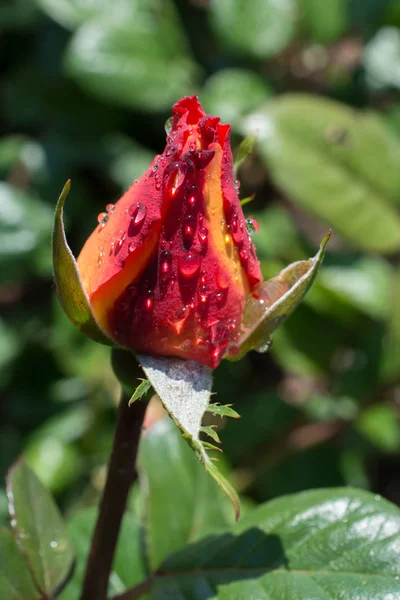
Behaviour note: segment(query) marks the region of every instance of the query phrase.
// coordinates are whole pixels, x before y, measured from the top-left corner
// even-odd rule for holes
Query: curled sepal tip
[[[237,521],[240,514],[240,502],[237,494],[227,479],[223,476],[215,465],[209,451],[221,449],[200,439],[200,432],[206,433],[219,444],[218,434],[210,427],[202,427],[203,414],[208,410],[211,395],[212,379],[212,369],[193,360],[183,360],[176,358],[167,358],[141,354],[138,359],[147,377],[170,416],[182,432],[183,437],[196,454],[208,472],[222,488],[232,502]]]
[[[311,259],[293,263],[287,267],[276,277],[256,286],[246,304],[242,325],[242,332],[239,342],[239,352],[233,357],[226,356],[225,358],[238,359],[251,350],[255,349],[262,352],[267,350],[270,344],[270,337],[273,332],[282,322],[286,320],[301,302],[313,283],[323,259],[328,241],[331,235],[330,230],[322,241],[318,253]]]
[[[114,345],[101,328],[93,315],[88,297],[82,283],[75,259],[67,243],[63,222],[63,207],[72,183],[69,179],[64,186],[57,203],[55,213],[52,237],[52,257],[54,278],[59,298],[64,311],[73,324],[86,335],[98,342],[108,345]]]

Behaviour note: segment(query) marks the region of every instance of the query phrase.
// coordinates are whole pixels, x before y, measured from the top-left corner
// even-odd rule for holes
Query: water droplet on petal
[[[258,222],[254,219],[253,218],[249,218],[247,219],[246,220],[246,229],[249,235],[251,236],[255,234],[259,230],[259,226]]]
[[[170,171],[170,175],[168,179],[167,189],[172,197],[175,197],[183,183],[184,183],[188,167],[187,164],[181,161],[178,161],[171,164]]]
[[[167,136],[169,136],[172,130],[173,121],[173,117],[171,115],[166,121],[164,126],[165,130]]]
[[[106,211],[98,214],[97,219],[98,223],[102,226],[103,228],[108,221],[109,217]]]
[[[217,348],[225,348],[228,344],[230,340],[230,333],[228,327],[221,321],[217,321],[211,325],[210,329],[210,333],[211,341]]]
[[[147,207],[141,202],[135,202],[129,207],[128,212],[129,215],[133,221],[134,225],[137,226],[141,225],[144,221],[147,211]]]
[[[192,341],[190,339],[186,339],[181,343],[180,348],[185,351],[185,350],[189,350],[192,346]]]
[[[201,260],[200,256],[194,253],[188,252],[188,253],[179,257],[178,266],[180,272],[183,277],[189,278],[194,277],[198,272],[200,268]]]
[[[199,189],[195,186],[191,186],[188,191],[187,200],[188,205],[192,208],[195,207],[195,206],[198,201],[200,192]]]
[[[146,309],[146,310],[150,310],[153,308],[154,300],[154,295],[152,290],[151,289],[147,289],[144,293],[145,300],[144,301],[144,305]]]
[[[126,238],[127,234],[125,231],[117,241],[115,245],[115,253],[118,254],[118,253],[121,249],[124,242]]]
[[[106,209],[107,213],[111,213],[114,212],[115,208],[115,205],[111,203],[110,203],[106,205]]]
[[[219,289],[224,291],[228,289],[229,288],[230,280],[229,276],[224,270],[220,269],[219,269],[217,273],[217,278],[216,278]]]
[[[136,244],[133,242],[131,242],[128,248],[128,253],[130,254],[134,252],[136,248]]]
[[[240,182],[239,180],[235,180],[234,185],[236,191],[239,192],[240,188]]]
[[[198,234],[198,237],[201,243],[201,244],[205,244],[207,241],[208,237],[208,233],[209,233],[207,228],[203,226],[204,227],[200,227]]]
[[[161,278],[165,279],[165,278],[169,277],[171,269],[172,261],[172,257],[171,253],[167,250],[166,250],[161,253],[160,258],[160,274]]]
[[[231,342],[227,347],[226,351],[226,355],[229,356],[233,357],[238,355],[240,351],[240,349],[239,345],[233,342]]]
[[[196,218],[192,215],[187,215],[184,219],[182,225],[182,230],[183,242],[184,246],[188,249],[192,246],[195,234],[196,228]]]
[[[249,252],[248,250],[243,248],[239,252],[239,256],[242,261],[242,262],[246,262],[249,258]]]

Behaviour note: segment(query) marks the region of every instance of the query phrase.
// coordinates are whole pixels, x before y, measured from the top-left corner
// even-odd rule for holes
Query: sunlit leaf
[[[71,574],[74,562],[74,555],[71,543],[64,522],[52,497],[33,472],[24,461],[20,461],[13,466],[9,473],[7,480],[7,490],[9,501],[9,508],[12,519],[11,524],[19,545],[27,559],[35,582],[39,589],[45,596],[52,597],[56,591],[62,587],[66,580]]]
[[[385,600],[400,597],[400,568],[398,558],[400,539],[400,513],[398,508],[377,496],[349,488],[311,491],[283,497],[262,505],[243,518],[241,522],[229,532],[218,536],[211,536],[185,549],[166,560],[154,578],[150,596],[151,600],[166,600],[172,598],[204,600],[224,600],[228,598],[267,600],[295,599],[336,600],[355,598],[359,600]]]
[[[5,600],[39,600],[41,596],[39,592],[35,587],[32,577],[22,553],[14,537],[10,531],[4,528],[0,528],[0,597]]]
[[[398,210],[400,195],[400,142],[377,114],[357,111],[332,100],[300,94],[288,94],[272,100],[246,119],[243,127],[244,133],[258,133],[258,148],[274,183],[287,195],[290,200],[308,210],[359,249],[380,252],[394,252],[400,248],[400,214]]]

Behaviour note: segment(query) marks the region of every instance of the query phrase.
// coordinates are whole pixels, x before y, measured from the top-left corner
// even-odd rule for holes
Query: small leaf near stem
[[[151,382],[147,379],[142,379],[141,382],[136,389],[129,401],[129,406],[130,406],[135,402],[143,398],[151,388]]]

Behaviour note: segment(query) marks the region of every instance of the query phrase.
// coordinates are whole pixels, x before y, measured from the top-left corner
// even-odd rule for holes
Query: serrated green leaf
[[[234,358],[237,359],[254,348],[264,352],[268,349],[271,335],[276,328],[285,321],[300,303],[314,281],[324,256],[325,250],[330,234],[328,234],[324,239],[316,256],[306,261],[300,261],[292,264],[285,268],[277,277],[262,284],[262,291],[259,299],[249,298],[245,308],[243,320],[243,332],[239,341],[240,353]]]
[[[138,386],[129,401],[129,406],[135,402],[135,401],[139,400],[144,396],[145,396],[151,387],[151,383],[150,381],[146,379],[142,379],[141,383]]]
[[[219,443],[221,443],[221,441],[217,433],[214,428],[216,426],[202,426],[200,430],[216,442]]]
[[[258,148],[274,183],[287,195],[290,200],[308,210],[359,249],[378,252],[393,252],[400,249],[400,215],[396,206],[400,197],[400,142],[376,113],[359,112],[335,101],[301,94],[287,94],[269,102],[245,120],[243,130],[245,134],[258,131]]]
[[[211,413],[215,415],[220,415],[221,417],[225,416],[227,417],[231,417],[236,419],[240,418],[240,416],[236,411],[231,408],[232,405],[226,405],[214,404],[210,403],[207,408],[206,410]]]
[[[232,486],[213,464],[205,449],[211,445],[200,440],[201,422],[210,401],[212,381],[212,373],[211,369],[194,361],[159,357],[147,355],[138,355],[138,359],[146,375],[167,411],[184,435],[184,438],[196,453],[199,459],[207,470],[222,488],[231,500],[237,520],[240,513],[240,504],[238,496]]]
[[[17,543],[11,531],[1,527],[0,530],[0,597],[4,600],[39,600],[41,596],[39,592],[35,587],[32,577],[27,564]]]
[[[9,509],[12,520],[11,524],[18,542],[26,557],[35,582],[39,590],[47,597],[51,597],[61,588],[72,571],[74,560],[74,555],[71,543],[64,522],[52,497],[33,472],[24,461],[20,461],[13,466],[7,477],[7,492],[9,500]]]
[[[187,600],[216,600],[254,598],[258,600],[328,600],[356,599],[361,600],[385,600],[400,597],[400,568],[398,558],[400,539],[400,511],[396,506],[372,494],[349,488],[316,490],[283,497],[262,505],[247,515],[228,533],[206,538],[176,554],[165,561],[154,578],[150,596],[151,600],[166,600],[172,598],[181,598]]]
[[[113,342],[105,334],[96,320],[91,310],[90,303],[80,277],[76,261],[68,245],[65,234],[63,223],[63,209],[66,198],[70,190],[70,181],[67,181],[62,191],[57,204],[55,212],[52,243],[54,277],[60,302],[65,312],[73,324],[86,335],[94,340],[107,345],[113,345]]]
[[[151,426],[142,439],[139,454],[139,468],[144,516],[145,537],[147,554],[151,570],[157,568],[167,556],[189,543],[234,523],[229,501],[203,467],[182,437],[178,429],[170,418],[166,418]],[[172,517],[179,505],[179,516]]]

